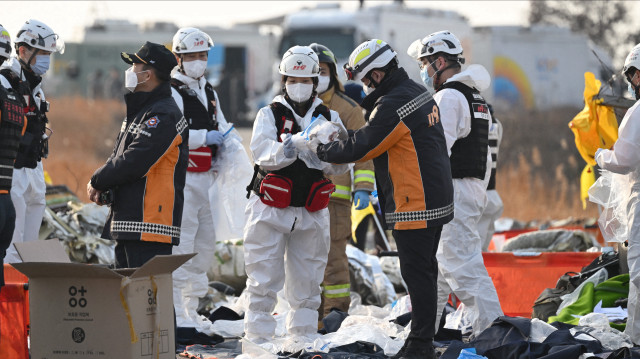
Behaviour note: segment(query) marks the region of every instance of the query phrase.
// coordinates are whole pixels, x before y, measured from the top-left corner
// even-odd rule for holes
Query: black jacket
[[[110,190],[113,194],[113,201],[110,214],[103,232],[103,237],[115,240],[137,240],[177,244],[179,243],[180,230],[184,198],[183,193],[188,162],[188,124],[171,96],[170,84],[166,83],[151,91],[126,94],[127,115],[117,138],[113,153],[104,165],[93,174],[91,181],[92,186],[99,190]]]
[[[350,131],[348,140],[341,142],[334,142],[318,147],[318,156],[321,160],[334,163],[360,162],[373,159],[377,186],[386,223],[397,230],[418,229],[442,225],[449,222],[453,217],[453,188],[450,164],[444,134],[437,105],[425,88],[410,79],[404,69],[400,68],[387,76],[380,86],[365,98],[361,105],[367,112],[368,124],[356,131]]]

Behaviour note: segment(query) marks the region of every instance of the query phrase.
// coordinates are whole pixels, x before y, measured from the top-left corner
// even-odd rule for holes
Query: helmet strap
[[[18,57],[19,61],[23,68],[27,69],[32,72],[34,72],[33,71],[30,64],[34,57],[38,54],[39,50],[38,48],[32,47],[33,54],[32,52],[32,54],[26,62],[19,56]]]

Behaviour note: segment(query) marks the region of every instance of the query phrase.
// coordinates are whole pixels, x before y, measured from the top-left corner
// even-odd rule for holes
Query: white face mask
[[[296,83],[294,84],[285,84],[285,88],[288,95],[291,100],[295,102],[300,103],[307,101],[310,98],[313,91],[313,84]]]
[[[125,71],[125,88],[132,92],[134,91],[138,84],[146,82],[148,79],[139,83],[137,77],[137,73],[138,73],[147,72],[148,70],[143,71],[135,73],[133,70],[133,66]]]
[[[374,88],[372,88],[363,83],[362,85],[363,91],[366,94],[364,95],[369,95],[371,93],[376,89]]]
[[[207,61],[203,60],[192,60],[194,61],[182,62],[183,69],[185,74],[191,78],[198,79],[203,76],[207,66]]]
[[[318,83],[317,92],[319,93],[323,93],[327,91],[329,87],[330,81],[330,77],[328,76],[319,76],[318,79]]]

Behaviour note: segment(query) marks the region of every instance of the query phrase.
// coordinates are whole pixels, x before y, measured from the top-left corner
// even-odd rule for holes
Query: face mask
[[[207,61],[203,60],[193,60],[195,61],[183,62],[182,64],[184,71],[186,75],[192,78],[197,79],[203,76],[207,65]]]
[[[134,73],[133,68],[130,68],[125,71],[125,86],[129,91],[133,92],[139,83],[140,84],[146,82],[148,79],[144,81],[138,83],[137,74],[135,71]],[[146,71],[137,72],[139,73],[146,72],[149,70],[145,70]]]
[[[435,92],[434,83],[435,72],[433,76],[429,76],[427,71],[429,66],[432,66],[435,61],[433,62],[427,66],[425,66],[421,69],[420,74],[421,78],[427,89],[430,93],[431,93]]]
[[[318,83],[317,92],[319,93],[323,93],[327,91],[330,83],[330,77],[328,76],[319,76],[318,79]]]
[[[296,83],[296,84],[285,84],[286,91],[290,99],[295,102],[300,103],[306,101],[310,98],[313,91],[313,84]]]
[[[49,69],[50,63],[50,56],[48,55],[38,55],[37,54],[35,63],[31,66],[31,68],[36,75],[42,75]]]
[[[375,90],[375,88],[372,88],[363,83],[362,87],[363,89],[363,91],[367,96]]]

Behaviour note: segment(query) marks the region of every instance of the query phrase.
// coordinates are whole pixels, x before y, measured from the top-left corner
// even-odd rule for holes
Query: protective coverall
[[[34,168],[23,167],[14,169],[11,190],[10,194],[15,208],[15,228],[13,234],[12,243],[18,243],[28,241],[37,240],[46,204],[45,196],[46,192],[46,187],[42,162],[39,160]],[[20,64],[20,60],[13,56],[3,64],[0,69],[8,68],[20,77],[23,81],[27,81]],[[35,86],[31,86],[31,82],[29,82],[32,93],[31,98],[35,101],[34,105],[40,108],[41,104],[45,104],[45,97],[41,87],[39,80]],[[5,263],[22,262],[14,247],[10,246],[7,251],[5,259]],[[0,76],[0,82],[4,88],[11,88],[11,84],[4,76]]]
[[[472,313],[472,324],[475,335],[487,328],[494,319],[503,315],[495,287],[484,265],[482,254],[483,242],[478,233],[478,222],[486,206],[487,200],[486,192],[491,170],[491,154],[488,150],[486,161],[486,172],[483,180],[470,177],[453,179],[455,211],[453,220],[444,226],[437,252],[439,273],[438,278],[438,308],[436,324],[439,325],[441,315],[450,293],[454,293]],[[444,129],[449,155],[455,142],[469,135],[471,131],[471,115],[468,101],[460,91],[448,87],[439,91],[433,96],[439,107],[441,119]],[[465,70],[452,76],[444,83],[456,81],[481,91],[490,86],[490,76],[486,69],[479,65],[471,65]]]
[[[285,297],[291,308],[286,320],[287,332],[293,336],[309,337],[316,333],[322,281],[330,245],[329,228],[329,213],[327,209],[311,212],[302,207],[277,208],[264,204],[256,194],[252,193],[246,209],[248,217],[244,232],[244,248],[246,272],[248,277],[246,290],[249,304],[244,319],[245,338],[256,343],[268,342],[273,335],[277,324],[271,313],[276,305],[278,291],[284,287]],[[254,125],[250,148],[255,164],[267,171],[277,170],[290,165],[299,157],[308,168],[321,170],[325,174],[340,174],[349,170],[350,165],[335,165],[320,161],[313,151],[300,151],[297,157],[287,158],[284,154],[282,142],[278,141],[278,131],[271,108],[266,106],[258,112]],[[304,117],[299,117],[280,94],[272,101],[281,103],[292,111],[298,125],[303,129],[310,125],[314,109],[323,102],[316,98]],[[342,125],[337,112],[331,111],[331,121]]]
[[[211,334],[211,322],[204,317],[197,314],[199,299],[208,293],[208,282],[207,271],[214,257],[216,241],[209,192],[215,180],[216,167],[212,166],[208,171],[200,172],[187,171],[184,193],[184,207],[183,211],[180,244],[173,247],[173,254],[197,253],[198,254],[173,272],[173,294],[176,317],[176,326],[181,327],[192,327],[203,333]],[[206,80],[204,76],[199,79],[194,79],[174,70],[171,76],[195,91],[205,110],[209,104],[205,90]],[[207,129],[193,129],[189,128],[189,149],[193,150],[206,146]],[[218,123],[226,123],[217,95],[214,90],[216,109],[216,119]],[[176,89],[172,87],[172,95],[181,111],[185,112],[183,98]],[[218,156],[223,150],[222,146],[217,151]]]
[[[627,206],[628,246],[628,263],[630,278],[628,301],[628,316],[625,333],[629,335],[635,344],[640,344],[640,308],[638,304],[638,297],[640,293],[640,107],[640,101],[637,101],[626,113],[619,127],[618,138],[612,150],[600,149],[596,152],[595,159],[598,165],[603,169],[620,174],[628,174],[631,187],[630,196]]]
[[[346,246],[351,237],[351,219],[350,215],[352,198],[352,177],[350,173],[329,177],[336,187],[336,191],[332,195],[329,205],[331,242],[323,283],[322,306],[320,310],[321,318],[325,316],[334,308],[347,313],[350,303],[350,278],[348,260],[346,253]],[[327,107],[339,113],[340,118],[348,130],[356,130],[365,125],[364,115],[361,107],[342,92],[337,91],[332,87],[319,96]],[[372,161],[353,164],[353,191],[362,190],[372,191],[375,177]],[[342,85],[338,84],[343,91]]]

